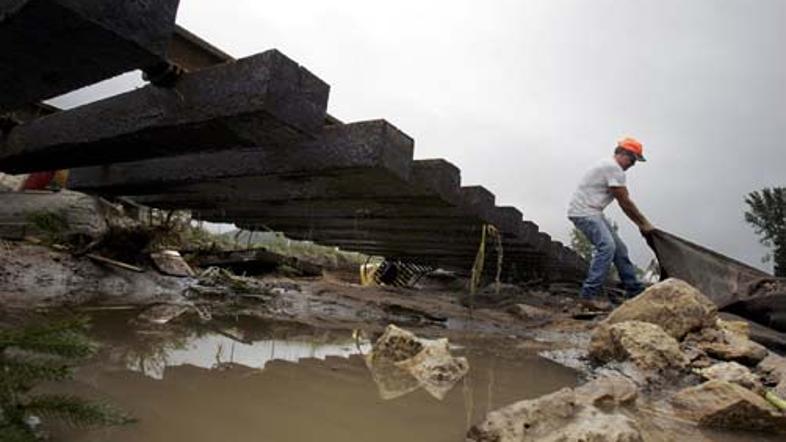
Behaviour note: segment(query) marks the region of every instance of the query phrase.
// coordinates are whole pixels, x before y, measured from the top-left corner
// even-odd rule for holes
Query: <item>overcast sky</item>
[[[628,185],[634,200],[655,225],[762,268],[765,250],[743,218],[745,194],[752,190],[786,184],[786,59],[782,50],[786,37],[786,1],[782,0],[456,0],[336,1],[182,0],[177,22],[237,58],[275,47],[302,64],[331,85],[329,112],[345,122],[384,118],[416,139],[416,158],[444,157],[461,168],[463,185],[482,184],[495,193],[499,205],[513,205],[557,239],[567,242],[571,226],[564,213],[572,191],[586,168],[612,151],[617,139],[628,134],[642,140],[649,161],[628,171]],[[635,261],[643,267],[652,255],[616,206],[606,212],[619,222]],[[114,92],[124,84],[137,84],[138,73],[90,90],[89,95]],[[79,99],[77,94],[54,102],[66,105]]]

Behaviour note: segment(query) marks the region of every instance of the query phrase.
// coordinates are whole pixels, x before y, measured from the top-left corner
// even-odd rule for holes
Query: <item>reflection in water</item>
[[[368,342],[361,343],[359,348],[351,339],[344,343],[322,343],[274,339],[245,343],[220,334],[211,334],[200,336],[194,334],[174,348],[165,347],[158,357],[150,358],[144,355],[132,354],[126,355],[126,366],[129,370],[138,371],[149,377],[161,380],[167,368],[188,365],[209,369],[219,369],[231,363],[251,368],[263,369],[269,362],[274,360],[296,362],[306,358],[311,358],[323,360],[328,356],[335,356],[347,358],[352,355],[368,352],[371,346]]]

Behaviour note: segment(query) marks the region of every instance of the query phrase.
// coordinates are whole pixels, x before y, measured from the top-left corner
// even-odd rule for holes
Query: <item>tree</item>
[[[571,230],[570,239],[570,247],[582,258],[589,263],[592,259],[593,245],[585,235],[575,227]],[[635,265],[636,275],[641,279],[644,275],[646,271]],[[611,221],[611,226],[614,232],[618,232],[619,226],[615,221]],[[612,264],[609,271],[610,275],[616,274],[616,267]]]
[[[571,232],[570,239],[571,240],[570,247],[580,256],[586,261],[590,262],[592,258],[593,246],[587,237],[578,229],[574,227]],[[618,232],[619,226],[615,221],[611,221],[611,226],[614,232]]]
[[[591,260],[593,247],[589,240],[581,231],[574,227],[571,232],[570,237],[570,247],[583,259],[588,262]]]
[[[35,388],[40,383],[46,381],[61,381],[71,377],[74,366],[94,354],[96,348],[85,333],[87,323],[83,318],[33,325],[19,328],[0,328],[0,434],[3,441],[37,441],[43,436],[29,423],[40,418],[57,418],[76,426],[94,426],[124,424],[133,421],[126,414],[110,406],[68,395],[38,393]]]
[[[756,234],[760,236],[760,241],[763,245],[772,248],[772,255],[765,257],[765,261],[773,258],[775,275],[779,277],[786,277],[786,187],[775,187],[773,188],[765,188],[759,191],[754,191],[748,194],[745,200],[749,208],[745,213],[745,220],[753,226]]]

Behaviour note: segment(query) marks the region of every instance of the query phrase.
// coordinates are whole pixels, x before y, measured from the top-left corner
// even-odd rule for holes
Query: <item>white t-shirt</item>
[[[626,187],[626,179],[625,172],[615,159],[609,158],[598,163],[589,170],[581,180],[571,199],[568,210],[568,217],[581,217],[599,215],[615,199],[608,187]]]

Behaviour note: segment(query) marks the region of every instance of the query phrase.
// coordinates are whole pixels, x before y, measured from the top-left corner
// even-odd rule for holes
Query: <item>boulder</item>
[[[786,358],[771,353],[757,365],[756,369],[764,376],[765,384],[772,387],[773,392],[779,397],[786,400]]]
[[[657,325],[651,323],[638,321],[626,321],[620,323],[600,326],[594,331],[591,339],[589,355],[592,359],[602,363],[607,363],[613,361],[632,361],[639,370],[658,372],[671,369],[682,369],[686,367],[688,360],[681,350],[678,342]]]
[[[699,371],[703,378],[707,380],[721,380],[737,384],[746,388],[754,390],[761,385],[756,376],[746,367],[736,362],[721,362]]]
[[[610,374],[601,377],[575,388],[575,392],[577,397],[577,402],[587,405],[591,405],[605,410],[609,410],[622,406],[629,406],[634,404],[638,396],[638,389],[635,383],[626,377],[616,374]]]
[[[712,338],[708,340],[700,340],[698,346],[710,356],[725,361],[735,361],[750,366],[754,366],[767,357],[769,351],[763,346],[750,340],[747,337],[736,332],[731,332],[727,330],[720,330],[720,334],[710,333],[703,333],[703,336],[712,335]]]
[[[625,414],[609,409],[602,411],[595,404],[607,407],[612,404],[626,405],[632,403],[636,396],[635,387],[630,381],[618,376],[607,378],[600,378],[575,389],[566,388],[540,398],[518,402],[488,414],[484,422],[472,427],[467,436],[468,440],[482,442],[561,441],[636,442],[644,440],[636,422]]]
[[[701,385],[687,388],[677,393],[672,399],[672,403],[677,411],[681,412],[682,416],[697,422],[700,426],[733,429],[761,431],[786,431],[786,417],[775,409],[772,405],[759,395],[736,384],[722,380],[711,380]]]
[[[438,400],[442,400],[458,381],[468,373],[469,367],[467,358],[451,356],[448,339],[427,340],[419,338],[412,333],[390,324],[384,333],[374,344],[372,351],[365,356],[366,364],[379,390],[380,396],[385,400],[393,399],[422,388]]]
[[[659,326],[674,338],[681,340],[687,333],[706,327],[715,326],[717,319],[717,308],[713,302],[698,290],[682,280],[670,278],[648,288],[638,296],[625,302],[609,315],[604,323],[611,324],[634,320],[651,323]]]

